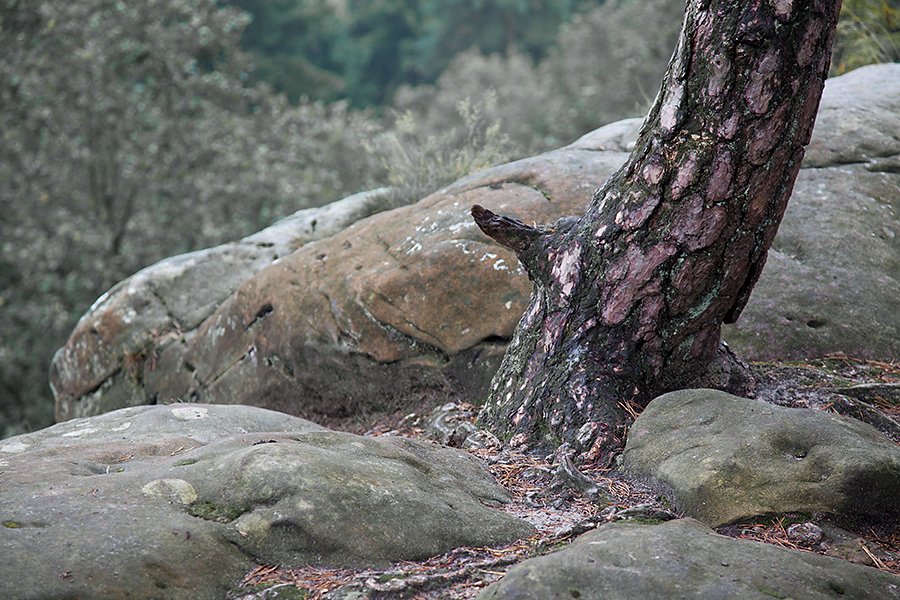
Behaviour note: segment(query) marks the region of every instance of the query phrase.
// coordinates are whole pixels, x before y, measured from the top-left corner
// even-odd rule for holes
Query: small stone
[[[823,536],[821,528],[817,525],[811,522],[793,524],[787,528],[788,539],[802,544],[811,546],[820,543]]]

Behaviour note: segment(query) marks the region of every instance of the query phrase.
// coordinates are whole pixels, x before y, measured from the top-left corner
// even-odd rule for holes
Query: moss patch
[[[205,520],[223,523],[228,523],[234,520],[244,513],[248,511],[250,507],[240,507],[221,505],[206,501],[200,501],[192,504],[186,507],[187,512],[191,515]]]

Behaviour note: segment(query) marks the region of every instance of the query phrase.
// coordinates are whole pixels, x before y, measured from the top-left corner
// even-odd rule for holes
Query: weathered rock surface
[[[785,408],[712,390],[682,390],[655,398],[631,426],[623,459],[627,469],[638,476],[650,477],[670,487],[680,511],[713,526],[720,526],[759,515],[820,512],[894,519],[900,516],[900,447],[871,426],[852,419],[816,410]]]
[[[722,536],[695,520],[682,519],[657,525],[611,523],[583,535],[563,550],[523,562],[509,570],[506,576],[477,595],[477,600],[546,600],[550,599],[615,600],[687,598],[717,600],[728,598],[768,600],[775,598],[801,598],[811,600],[843,598],[888,600],[900,597],[900,577],[833,558]]]
[[[292,567],[313,564],[381,565],[393,561],[430,557],[464,545],[502,544],[533,532],[531,525],[494,508],[509,498],[472,456],[433,444],[398,438],[368,438],[328,430],[302,419],[253,407],[181,404],[127,408],[90,418],[74,420],[0,442],[0,598],[118,598],[219,599],[255,565],[254,559]]]
[[[530,295],[531,285],[513,254],[482,235],[468,213],[472,204],[482,203],[528,222],[545,223],[580,211],[593,190],[623,163],[628,153],[616,146],[623,129],[617,124],[608,140],[599,132],[574,146],[472,175],[413,205],[369,217],[326,239],[308,243],[291,254],[272,260],[266,268],[247,267],[246,282],[230,295],[217,294],[218,309],[201,321],[183,322],[179,312],[165,302],[168,292],[154,290],[159,271],[152,268],[121,284],[82,318],[67,345],[57,353],[51,372],[58,419],[95,414],[123,406],[176,399],[252,404],[303,416],[334,417],[393,406],[397,401],[430,397],[449,400],[468,393],[478,397],[487,386]],[[198,262],[194,269],[182,269],[179,274],[189,282],[193,270],[215,269]]]
[[[478,232],[467,211],[473,203],[539,225],[582,212],[592,193],[626,158],[641,122],[631,119],[599,129],[566,148],[485,171],[462,180],[412,206],[369,217],[329,237],[309,243],[289,255],[286,247],[300,229],[311,229],[312,217],[285,226],[274,242],[264,235],[255,241],[170,259],[121,283],[87,313],[54,361],[51,376],[59,419],[96,414],[119,407],[177,399],[257,405],[323,421],[372,410],[390,410],[402,401],[481,399],[530,296],[531,285],[511,254]],[[900,110],[900,65],[877,65],[828,80],[810,149],[765,271],[740,321],[722,332],[736,352],[749,359],[810,358],[836,352],[885,360],[900,358],[900,140],[896,135]]]
[[[139,378],[143,363],[149,361],[152,369],[160,347],[195,329],[242,283],[280,257],[290,254],[300,245],[337,233],[366,213],[368,204],[388,191],[374,190],[354,195],[324,207],[302,210],[277,222],[268,228],[237,242],[169,258],[147,268],[119,283],[97,300],[77,325],[70,344],[59,351],[52,366],[51,385],[55,385],[54,373],[63,373],[66,385],[64,396],[82,397],[85,410],[78,411],[78,416],[97,414],[123,407],[148,404],[148,396],[141,388]],[[57,401],[57,421],[77,415],[64,404]]]
[[[858,357],[886,360],[900,359],[900,159],[900,64],[867,66],[827,81],[812,139],[780,229],[771,248],[765,270],[739,322],[723,329],[723,337],[747,360],[816,358],[835,351]]]

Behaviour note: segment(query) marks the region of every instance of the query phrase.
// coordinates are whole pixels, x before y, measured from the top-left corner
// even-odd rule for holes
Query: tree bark
[[[720,343],[720,325],[737,321],[762,270],[809,141],[828,68],[840,0],[690,0],[680,40],[630,159],[594,196],[584,216],[537,229],[477,206],[472,209],[474,220],[489,237],[514,250],[534,284],[533,295],[495,378],[480,420],[513,445],[546,450],[565,444],[583,460],[602,460],[620,447],[631,416],[660,393],[688,386],[711,385],[726,388],[740,384],[736,358]],[[709,373],[724,373],[716,383]]]

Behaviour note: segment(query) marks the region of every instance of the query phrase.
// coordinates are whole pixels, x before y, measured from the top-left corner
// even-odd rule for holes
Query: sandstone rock
[[[513,255],[478,232],[467,212],[473,203],[538,225],[582,213],[593,191],[626,160],[641,121],[629,120],[603,127],[565,148],[472,175],[411,206],[376,215],[289,254],[286,247],[313,218],[250,238],[248,243],[170,259],[121,283],[85,315],[65,347],[56,356],[51,375],[59,419],[90,415],[125,406],[176,400],[254,404],[325,422],[350,415],[392,409],[404,402],[482,400],[532,288]],[[884,360],[900,359],[900,140],[890,133],[898,130],[900,65],[869,66],[828,81],[812,143],[765,270],[739,322],[723,329],[723,336],[740,356],[752,360],[812,358],[836,352]],[[345,213],[329,233],[353,218]]]
[[[365,214],[368,204],[388,191],[381,189],[354,195],[324,207],[302,210],[241,241],[169,258],[144,269],[115,286],[94,303],[78,324],[69,343],[56,354],[51,370],[51,382],[57,402],[57,420],[103,413],[118,408],[152,403],[152,395],[142,387],[140,375],[145,362],[153,369],[160,348],[193,331],[243,282],[280,257],[292,253],[299,245],[336,233]],[[71,404],[76,397],[82,400],[83,408],[77,412]]]
[[[623,464],[634,474],[655,479],[672,489],[679,510],[714,527],[760,515],[821,512],[892,519],[900,515],[900,447],[870,426],[853,419],[810,409],[789,409],[712,390],[685,390],[666,394],[652,401],[629,429]]]
[[[118,598],[221,599],[259,560],[282,565],[382,565],[390,561],[421,559],[464,545],[482,546],[504,543],[533,532],[531,525],[494,508],[509,498],[471,455],[423,442],[390,437],[368,438],[328,430],[299,418],[251,407],[181,404],[127,408],[90,418],[74,420],[0,442],[0,557],[0,598]]]
[[[814,135],[807,149],[804,163],[806,167],[817,168],[854,163],[863,163],[881,158],[900,155],[900,141],[896,134],[900,129],[900,64],[888,63],[862,67],[842,76],[828,79],[817,115],[815,127],[818,133]]]
[[[400,400],[481,398],[528,301],[531,285],[513,254],[481,234],[468,211],[477,202],[529,222],[545,223],[581,211],[591,192],[624,162],[628,154],[617,149],[622,127],[616,126],[607,142],[600,131],[573,147],[502,166],[466,178],[415,204],[369,217],[328,238],[306,244],[288,256],[281,254],[264,269],[242,274],[246,281],[231,294],[217,294],[218,309],[200,323],[184,324],[184,333],[168,333],[173,326],[161,324],[167,312],[156,296],[167,297],[167,291],[149,293],[159,273],[152,268],[134,279],[147,282],[143,289],[132,280],[121,284],[84,316],[66,346],[56,355],[51,375],[59,419],[95,414],[122,406],[179,399],[231,404],[250,404],[320,419],[394,407]],[[189,280],[192,270],[184,269],[181,274]]]
[[[807,359],[841,351],[855,357],[885,360],[900,359],[900,163],[900,67],[900,63],[864,67],[826,82],[814,133],[782,223],[769,254],[767,265],[738,323],[723,328],[723,338],[746,360]]]
[[[723,598],[770,600],[774,598],[802,598],[806,600],[845,598],[886,600],[900,598],[900,577],[833,558],[722,536],[695,520],[681,519],[657,525],[611,523],[583,535],[563,550],[526,561],[510,569],[505,577],[480,593],[476,600],[536,600],[577,598],[581,600],[630,600],[637,598],[650,600],[680,598],[719,600]]]

